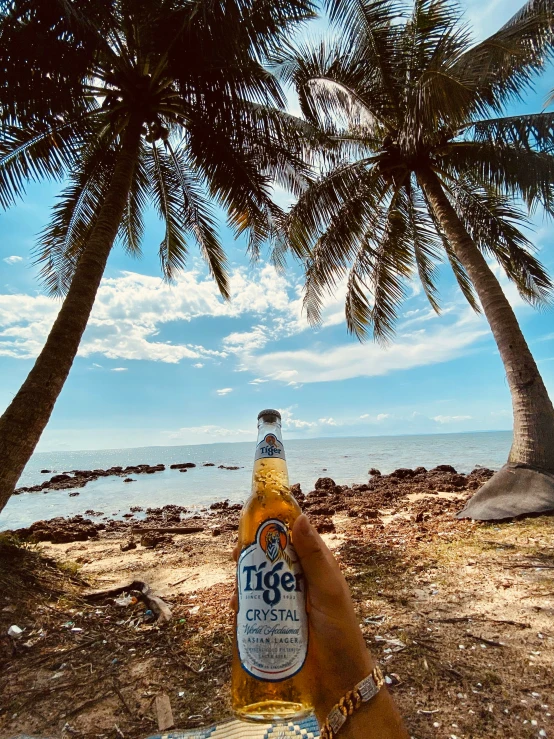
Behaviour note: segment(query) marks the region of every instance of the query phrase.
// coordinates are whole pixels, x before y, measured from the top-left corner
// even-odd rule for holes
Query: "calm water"
[[[127,483],[117,477],[101,478],[80,489],[78,497],[69,497],[68,490],[25,494],[12,497],[0,516],[0,530],[25,526],[37,520],[63,515],[83,514],[88,508],[113,516],[125,514],[131,505],[160,506],[171,503],[199,508],[226,497],[235,502],[243,500],[249,492],[254,442],[185,446],[151,447],[94,451],[38,453],[32,457],[21,478],[19,486],[36,484],[50,477],[39,472],[44,468],[59,472],[75,469],[92,469],[141,464],[170,464],[190,461],[199,465],[212,461],[216,467],[197,467],[185,473],[168,469],[164,472],[151,475],[133,475],[137,482]],[[459,472],[469,472],[477,465],[498,468],[506,461],[511,441],[511,432],[475,433],[413,436],[295,440],[285,440],[291,482],[300,482],[303,490],[310,491],[317,477],[329,475],[339,484],[366,481],[369,468],[376,467],[386,474],[399,467],[423,466],[430,468],[439,464],[452,464]],[[234,471],[216,469],[219,464],[238,465],[242,468]]]

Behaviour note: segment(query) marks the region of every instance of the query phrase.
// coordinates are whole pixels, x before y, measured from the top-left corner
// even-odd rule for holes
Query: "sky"
[[[431,310],[417,282],[410,283],[394,343],[384,347],[371,341],[361,344],[345,331],[343,290],[328,299],[320,328],[310,328],[302,311],[302,274],[293,263],[285,273],[277,273],[264,257],[253,266],[245,255],[245,242],[235,241],[222,222],[221,234],[230,262],[232,300],[223,302],[191,243],[189,266],[171,286],[162,281],[156,252],[163,232],[154,214],[149,211],[141,260],[127,257],[119,245],[114,248],[76,361],[37,450],[50,451],[243,441],[255,439],[256,415],[264,407],[280,408],[287,438],[388,435],[510,429],[512,421],[510,397],[500,358],[486,322],[466,305],[446,265],[439,271],[443,312],[439,317]],[[2,215],[0,252],[0,412],[7,406],[31,369],[61,304],[46,296],[38,280],[31,253],[37,235],[47,222],[61,184],[45,182],[29,186],[24,201]],[[554,309],[536,311],[524,304],[511,284],[497,271],[522,327],[550,393],[554,397]],[[520,7],[521,0],[466,0],[462,5],[478,39],[494,31]],[[542,261],[554,273],[554,225],[537,213],[530,237],[539,248]],[[510,113],[541,110],[548,91],[554,87],[554,75],[548,74],[537,82],[535,91]]]

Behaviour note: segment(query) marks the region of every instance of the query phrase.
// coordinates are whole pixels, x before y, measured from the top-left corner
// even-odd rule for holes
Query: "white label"
[[[259,442],[256,448],[255,460],[263,458],[268,458],[272,459],[276,458],[285,460],[285,453],[283,444],[274,433],[268,433],[261,442]]]
[[[266,681],[277,682],[290,678],[302,668],[306,659],[308,644],[308,625],[307,621],[304,577],[286,525],[278,519],[268,519],[259,526],[255,541],[241,552],[237,568],[237,579],[239,610],[237,616],[237,641],[239,657],[243,668],[255,678]]]

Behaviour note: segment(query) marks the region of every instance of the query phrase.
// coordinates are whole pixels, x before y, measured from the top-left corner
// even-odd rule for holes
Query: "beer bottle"
[[[308,624],[306,610],[306,589],[303,575],[291,538],[291,528],[301,511],[290,490],[281,430],[281,416],[277,410],[263,410],[258,417],[258,438],[255,455],[251,495],[243,507],[239,527],[239,554],[237,566],[237,585],[238,605],[232,675],[232,701],[235,714],[247,720],[269,721],[297,719],[311,712],[310,684],[306,662],[308,647]]]

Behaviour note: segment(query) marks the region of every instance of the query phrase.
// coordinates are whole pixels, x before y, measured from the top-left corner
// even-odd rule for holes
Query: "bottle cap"
[[[261,411],[258,415],[258,420],[263,417],[266,416],[276,416],[280,421],[281,419],[281,415],[278,410],[272,409],[266,409]]]

